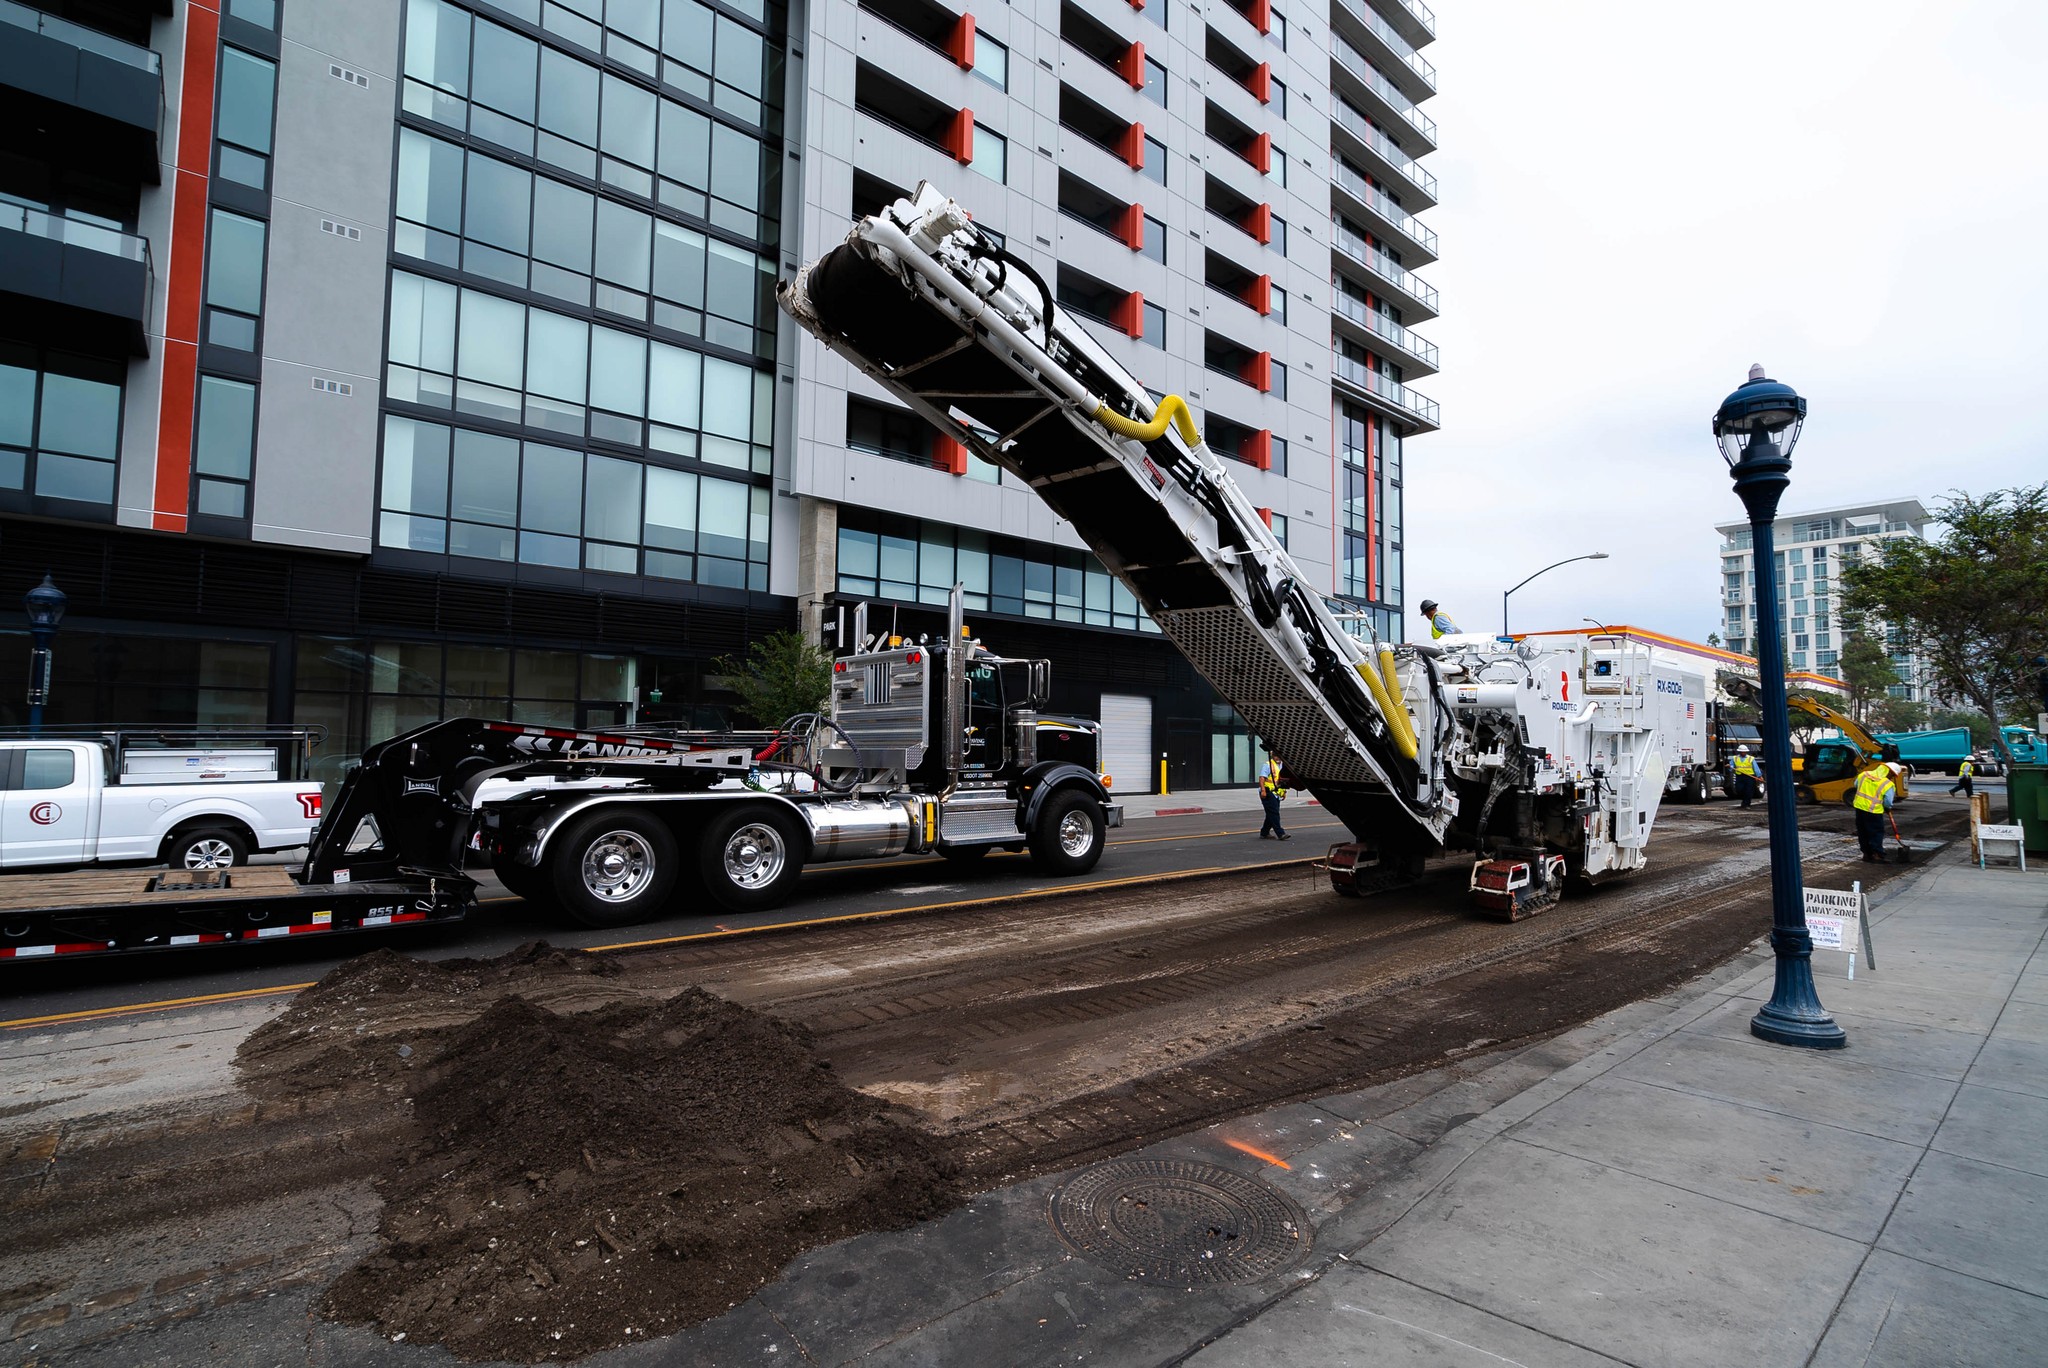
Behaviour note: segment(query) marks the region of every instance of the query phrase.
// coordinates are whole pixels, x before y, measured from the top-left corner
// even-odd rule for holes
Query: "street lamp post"
[[[1537,571],[1503,593],[1503,616],[1502,637],[1510,635],[1509,630],[1508,601],[1511,594],[1548,571],[1581,560],[1608,559],[1608,553],[1598,552],[1573,557],[1562,560]]]
[[[53,638],[67,606],[67,596],[55,586],[47,571],[42,583],[25,594],[24,607],[30,623],[32,646],[27,702],[29,707],[28,725],[32,734],[39,734],[42,728],[44,708],[48,698],[53,662]]]
[[[1750,519],[1757,581],[1757,655],[1763,710],[1761,724],[1771,864],[1772,944],[1777,963],[1773,996],[1750,1022],[1753,1035],[1775,1043],[1813,1048],[1842,1048],[1847,1036],[1818,1000],[1811,972],[1812,941],[1805,919],[1784,675],[1783,644],[1777,596],[1773,529],[1780,497],[1789,484],[1790,455],[1806,415],[1807,402],[1789,386],[1767,379],[1761,365],[1751,366],[1748,380],[1723,402],[1713,419],[1713,431]]]

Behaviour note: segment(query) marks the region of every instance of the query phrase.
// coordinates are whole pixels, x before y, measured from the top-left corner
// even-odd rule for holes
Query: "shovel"
[[[1898,846],[1895,857],[1896,862],[1902,865],[1911,864],[1912,852],[1905,842],[1897,827],[1895,815],[1887,813]]]

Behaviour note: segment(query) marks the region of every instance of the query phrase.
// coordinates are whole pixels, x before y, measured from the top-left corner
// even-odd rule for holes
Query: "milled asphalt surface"
[[[816,1249],[728,1315],[678,1336],[589,1358],[587,1364],[1198,1365],[1785,1365],[2040,1363],[2048,1315],[2048,870],[1976,869],[1963,844],[1879,890],[1871,915],[1876,963],[1817,953],[1819,995],[1849,1034],[1845,1051],[1788,1050],[1750,1037],[1747,1020],[1770,994],[1773,964],[1761,946],[1708,977],[1528,1049],[1477,1058],[1391,1085],[1269,1111],[1165,1142],[1130,1157],[1194,1160],[1270,1185],[1300,1205],[1310,1226],[1305,1255],[1264,1283],[1189,1287],[1134,1281],[1071,1252],[1047,1222],[1048,1203],[1071,1173],[998,1189],[938,1222]],[[452,1358],[313,1316],[314,1286],[281,1286],[271,1295],[79,1351],[72,1361],[120,1364],[437,1364]],[[9,1343],[13,1361],[36,1360],[32,1331]]]

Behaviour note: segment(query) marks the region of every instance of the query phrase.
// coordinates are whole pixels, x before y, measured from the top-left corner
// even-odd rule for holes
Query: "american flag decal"
[[[1690,720],[1694,719],[1695,713],[1695,704],[1689,701],[1686,705],[1686,718]]]

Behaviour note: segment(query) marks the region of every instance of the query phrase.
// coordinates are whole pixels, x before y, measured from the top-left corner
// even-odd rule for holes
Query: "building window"
[[[1275,513],[1270,515],[1271,519],[1271,530],[1282,549],[1286,549],[1288,545],[1288,518],[1284,515]]]
[[[267,225],[261,221],[215,208],[210,216],[205,301],[208,306],[205,339],[209,344],[247,352],[256,351],[262,305]]]
[[[28,349],[0,348],[0,491],[111,506],[119,451],[123,365],[41,354]]]
[[[247,518],[255,429],[256,385],[216,376],[200,376],[198,388],[198,410],[194,442],[195,508],[202,515],[238,520]]]
[[[944,605],[955,582],[962,586],[965,607],[971,611],[1157,633],[1132,593],[1087,553],[1032,544],[942,523],[895,519],[850,508],[843,511],[838,545],[837,588],[847,595]]]
[[[1163,265],[1167,263],[1167,228],[1163,222],[1146,215],[1143,220],[1144,226],[1144,236],[1141,254]]]
[[[769,372],[455,285],[394,271],[385,394],[390,399],[515,423],[574,438],[600,439],[752,473],[768,473],[773,415],[773,377]]]
[[[1284,325],[1287,320],[1287,296],[1285,291],[1277,286],[1269,287],[1269,302],[1268,315],[1276,321]]]
[[[254,24],[266,30],[275,30],[277,17],[277,0],[227,0],[226,14],[230,17]]]
[[[1278,77],[1269,79],[1269,93],[1270,105],[1276,116],[1282,122],[1286,120],[1287,87]]]
[[[385,548],[500,562],[617,573],[757,590],[767,589],[769,492],[766,488],[593,452],[586,452],[387,415],[378,541]]]
[[[217,121],[217,172],[223,179],[261,191],[267,189],[275,96],[276,64],[232,47],[223,46],[220,57]]]
[[[1284,189],[1287,183],[1285,154],[1274,148],[1270,154],[1266,177]]]
[[[973,73],[1002,91],[1007,91],[1009,49],[1001,43],[977,33],[974,38],[974,56]]]
[[[1162,349],[1166,348],[1166,336],[1167,314],[1162,307],[1146,302],[1142,308],[1143,315],[1141,341],[1149,345]]]
[[[1278,215],[1271,215],[1268,245],[1276,252],[1284,257],[1287,252],[1287,222]]]
[[[1283,476],[1287,474],[1288,440],[1276,435],[1270,439],[1270,462],[1269,469],[1272,473]]]
[[[848,449],[928,467],[932,466],[933,428],[922,416],[911,410],[877,403],[854,396],[848,396],[845,445]]]
[[[1167,170],[1168,153],[1164,144],[1148,135],[1144,139],[1145,157],[1139,173],[1163,186],[1168,185]]]
[[[1275,397],[1284,400],[1287,396],[1287,366],[1283,363],[1275,361],[1270,364],[1270,380],[1267,391]]]
[[[1008,142],[1006,138],[977,123],[975,127],[971,169],[999,183],[1006,183]]]
[[[1167,89],[1168,77],[1167,69],[1160,63],[1147,56],[1144,60],[1144,75],[1145,81],[1142,91],[1143,96],[1163,109],[1168,107],[1168,93]]]

